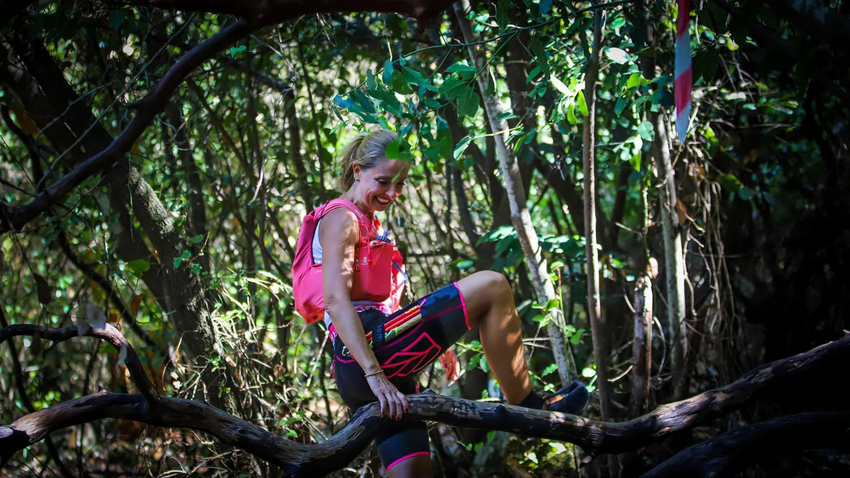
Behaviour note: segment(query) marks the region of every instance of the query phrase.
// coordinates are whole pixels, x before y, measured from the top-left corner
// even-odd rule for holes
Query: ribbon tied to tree
[[[675,54],[675,87],[676,125],[679,142],[684,142],[688,131],[692,100],[692,63],[689,39],[689,22],[690,0],[678,0],[678,7]]]

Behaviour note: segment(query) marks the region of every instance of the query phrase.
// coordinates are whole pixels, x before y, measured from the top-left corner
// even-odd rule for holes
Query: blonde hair
[[[342,176],[340,180],[343,191],[347,191],[353,184],[354,180],[354,164],[360,165],[361,169],[369,169],[377,165],[379,161],[386,158],[386,152],[387,146],[397,138],[396,133],[382,129],[371,132],[365,132],[358,135],[343,149],[341,156]]]

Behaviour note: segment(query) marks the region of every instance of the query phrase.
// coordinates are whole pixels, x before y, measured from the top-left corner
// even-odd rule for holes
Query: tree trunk
[[[506,124],[500,118],[502,114],[502,109],[496,96],[482,94],[486,117],[493,131],[497,156],[504,179],[511,212],[511,219],[518,236],[530,272],[538,303],[545,306],[558,297],[548,274],[548,267],[538,243],[538,237],[531,220],[518,163],[515,156],[510,153],[505,143]],[[564,324],[563,312],[559,306],[551,309],[551,318],[547,324],[550,342],[562,385],[570,384],[569,368],[564,341],[559,327]],[[465,15],[469,8],[468,0],[464,0],[454,4],[455,13],[466,43],[473,43],[473,34]],[[477,78],[481,92],[486,92],[489,73],[482,57],[478,55],[473,46],[469,46],[468,50],[472,62],[480,72]]]
[[[685,316],[685,277],[682,241],[677,211],[677,196],[674,170],[672,165],[665,116],[660,113],[654,114],[655,140],[652,147],[661,183],[661,217],[664,248],[667,307],[667,318],[669,339],[672,343],[671,359],[673,394],[674,401],[687,395],[687,381],[684,376],[687,351],[687,342]]]
[[[634,303],[634,334],[631,382],[631,391],[629,412],[631,416],[638,416],[648,408],[650,392],[653,306],[652,282],[648,274],[638,278],[635,284]]]
[[[583,129],[584,212],[586,247],[586,263],[588,295],[587,311],[592,333],[594,359],[596,363],[596,384],[599,394],[601,416],[603,421],[609,421],[611,417],[611,390],[607,371],[608,351],[608,330],[605,317],[601,314],[599,274],[600,276],[597,243],[597,228],[596,207],[597,203],[595,146],[596,140],[596,96],[595,89],[598,76],[599,60],[602,37],[602,13],[595,11],[592,46],[589,52],[588,64],[585,76],[585,96],[588,112]],[[618,476],[616,457],[609,456],[609,476]]]

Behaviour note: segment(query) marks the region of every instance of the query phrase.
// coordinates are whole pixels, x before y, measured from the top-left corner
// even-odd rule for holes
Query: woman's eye
[[[385,186],[389,184],[389,182],[385,180],[379,179],[377,181],[379,185]]]

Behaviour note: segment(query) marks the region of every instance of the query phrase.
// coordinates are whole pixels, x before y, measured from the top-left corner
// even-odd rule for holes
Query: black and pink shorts
[[[418,393],[418,383],[415,378],[416,374],[425,368],[462,337],[470,328],[465,303],[456,282],[417,300],[388,316],[377,309],[369,309],[358,312],[365,332],[372,332],[376,337],[384,323],[403,314],[421,314],[422,321],[387,344],[376,343],[374,352],[387,377],[404,394]],[[375,439],[381,459],[388,470],[404,460],[421,455],[430,455],[427,428],[423,421],[395,425],[382,431]],[[338,389],[343,401],[353,410],[378,400],[371,391],[361,367],[351,356],[331,327],[335,359],[335,372]]]

